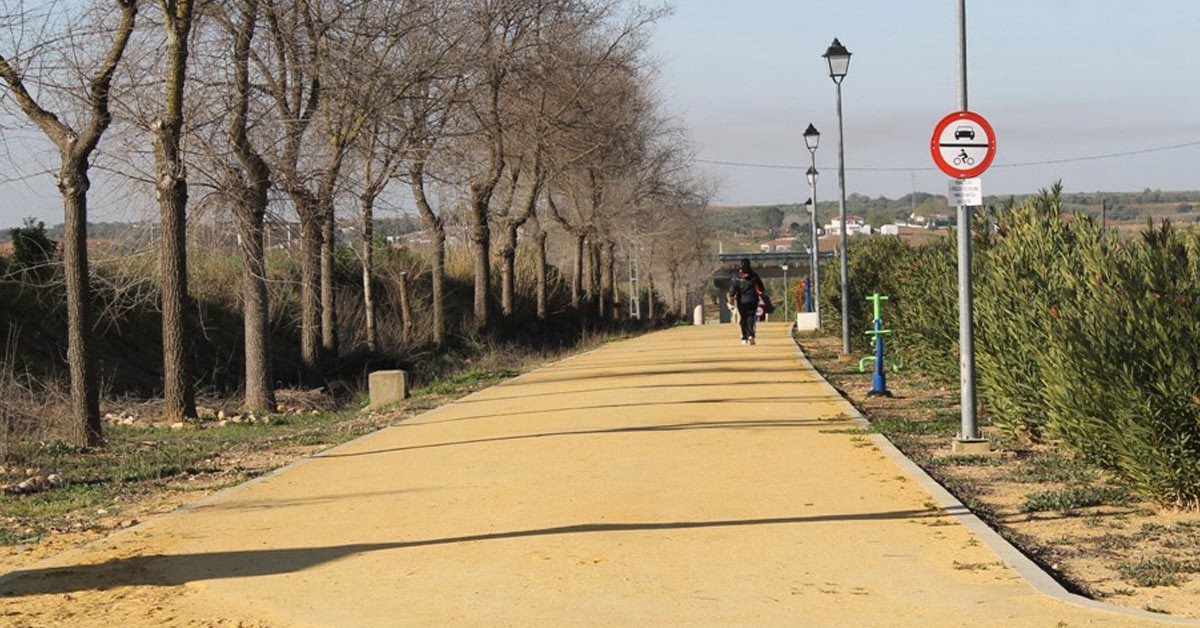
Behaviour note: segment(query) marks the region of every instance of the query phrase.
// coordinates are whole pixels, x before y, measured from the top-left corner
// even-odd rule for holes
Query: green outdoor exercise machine
[[[885,362],[890,363],[893,370],[900,370],[900,364],[890,356],[885,356],[884,349],[884,335],[891,334],[892,330],[882,329],[881,305],[882,301],[889,300],[887,296],[876,293],[866,298],[873,303],[874,314],[873,329],[866,331],[866,335],[872,336],[874,343],[875,355],[862,358],[859,362],[859,371],[864,373],[866,363],[873,360],[875,364],[872,389],[867,393],[867,397],[878,396],[893,397],[892,393],[888,391],[886,385]]]

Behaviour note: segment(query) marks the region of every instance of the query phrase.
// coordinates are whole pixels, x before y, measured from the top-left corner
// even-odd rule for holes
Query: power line
[[[1010,168],[1038,166],[1080,162],[1123,157],[1200,146],[1200,140],[1177,144],[1112,153],[1058,159],[1013,163],[1006,163],[993,164],[991,168]],[[738,167],[770,169],[798,170],[806,170],[808,166],[803,166],[780,164],[772,164],[702,159],[696,158],[693,162],[700,163]],[[900,172],[937,171],[935,167],[846,167],[846,171],[873,172]],[[826,168],[831,166],[821,166]]]

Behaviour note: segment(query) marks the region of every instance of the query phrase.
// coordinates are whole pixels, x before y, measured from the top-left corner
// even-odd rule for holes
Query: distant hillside
[[[891,199],[882,196],[875,198],[853,193],[847,197],[847,213],[863,217],[871,225],[877,227],[885,224],[902,222],[912,213],[924,216],[947,213],[945,197],[919,192],[896,199]],[[805,217],[805,223],[801,225],[803,231],[807,234],[807,209],[802,203],[773,205],[721,207],[716,208],[710,213],[715,228],[724,233],[737,234],[765,234],[773,236],[781,230],[783,217],[791,213],[798,213]],[[839,208],[836,199],[818,202],[818,223],[824,225],[837,215]]]
[[[1168,218],[1176,222],[1200,221],[1200,191],[1172,191],[1152,190],[1147,188],[1141,192],[1108,192],[1066,193],[1062,195],[1066,212],[1100,216],[1103,198],[1106,220],[1115,223],[1141,224],[1147,217]],[[875,198],[853,193],[847,197],[847,213],[864,217],[869,225],[876,227],[884,224],[904,222],[911,212],[924,217],[953,214],[945,196],[918,192],[894,199],[882,196]],[[772,238],[785,231],[782,222],[785,215],[795,212],[807,217],[806,207],[797,203],[790,204],[716,207],[710,213],[714,228],[720,233],[751,238]],[[996,207],[1020,203],[1033,194],[985,196],[985,206]],[[825,225],[838,214],[838,204],[834,199],[818,202],[819,223]],[[807,233],[807,218],[800,231]]]

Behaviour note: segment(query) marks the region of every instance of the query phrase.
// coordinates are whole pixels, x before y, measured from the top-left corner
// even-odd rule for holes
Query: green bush
[[[851,345],[854,350],[870,351],[870,337],[864,333],[873,327],[873,307],[866,297],[876,293],[890,297],[884,306],[884,326],[890,326],[893,319],[892,306],[899,297],[897,264],[909,255],[911,247],[895,236],[853,237],[848,250],[849,275],[851,279],[849,308]],[[837,257],[823,265],[821,292],[823,320],[832,329],[841,329],[842,302],[840,265]]]
[[[45,224],[31,217],[24,218],[23,227],[10,229],[13,247],[13,260],[17,266],[23,270],[39,269],[48,265],[53,259],[57,250],[57,243],[50,239],[47,234]]]
[[[1056,185],[1015,208],[1006,208],[977,220],[973,230],[977,368],[981,403],[1006,433],[1059,443],[1064,449],[1108,467],[1127,479],[1141,495],[1167,505],[1200,508],[1200,344],[1192,341],[1200,322],[1200,234],[1149,224],[1139,240],[1122,240],[1087,216],[1063,216],[1060,185]],[[914,248],[891,238],[856,239],[850,248],[852,335],[863,349],[870,310],[864,296],[878,291],[891,297],[884,318],[895,334],[888,345],[910,365],[939,381],[953,382],[958,376],[957,257],[955,238],[948,237]],[[822,301],[835,328],[841,323],[837,264],[829,264]]]
[[[1066,222],[1062,213],[1061,186],[1055,185],[1050,191],[1044,190],[1017,209],[1003,210],[998,214],[994,233],[979,257],[975,272],[977,373],[981,399],[993,412],[993,424],[1011,435],[1019,434],[1040,440],[1046,427],[1046,402],[1042,371],[1057,365],[1047,364],[1046,341],[1060,311],[1072,308],[1075,300],[1072,288],[1075,278],[1083,275],[1082,251],[1097,244],[1101,234],[1094,221],[1083,215]]]
[[[1049,339],[1047,355],[1060,366],[1046,372],[1046,394],[1050,416],[1050,430],[1067,446],[1120,472],[1144,495],[1162,503],[1193,508],[1200,506],[1200,347],[1193,338],[1200,321],[1200,237],[1193,233],[1183,234],[1166,222],[1160,227],[1149,226],[1140,240],[1118,246],[1085,248],[1084,274],[1071,278],[1080,295],[1078,306],[1062,311]]]
[[[944,237],[922,246],[912,248],[905,259],[897,261],[897,292],[893,300],[895,321],[892,345],[906,366],[916,368],[938,382],[947,383],[958,381],[958,370],[957,251],[953,238]]]

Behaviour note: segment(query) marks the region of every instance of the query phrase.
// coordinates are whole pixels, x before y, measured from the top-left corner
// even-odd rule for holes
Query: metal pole
[[[980,441],[976,418],[975,379],[975,365],[973,335],[973,294],[971,272],[971,228],[972,208],[964,205],[957,208],[958,226],[959,323],[960,351],[961,423],[960,441]],[[968,111],[967,86],[966,38],[965,0],[958,0],[958,104],[961,111]]]
[[[840,245],[840,263],[842,306],[842,325],[843,355],[851,355],[849,310],[850,292],[848,276],[847,229],[844,154],[844,139],[842,105],[841,83],[837,81],[837,111],[839,136],[838,173],[840,193],[839,206],[839,213],[841,222]]]
[[[819,253],[819,238],[818,238],[816,181],[817,177],[813,176],[810,182],[810,195],[812,202],[811,227],[812,252],[811,257],[811,268],[812,286],[811,290],[813,306],[813,310],[816,315],[818,332],[822,329],[821,322]],[[812,168],[815,173],[815,149],[810,152]]]

